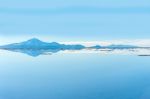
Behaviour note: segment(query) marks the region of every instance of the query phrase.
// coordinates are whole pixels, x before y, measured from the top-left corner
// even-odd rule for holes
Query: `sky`
[[[150,35],[150,28],[149,30],[150,22],[150,0],[0,0],[0,44],[19,41],[34,37],[46,40],[46,41],[75,42],[81,41],[85,42],[106,41],[112,42],[111,41],[119,42],[119,40],[126,41],[136,41],[143,42],[150,45],[149,41]]]

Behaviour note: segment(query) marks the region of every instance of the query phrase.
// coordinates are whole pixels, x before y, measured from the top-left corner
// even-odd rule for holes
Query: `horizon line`
[[[52,42],[56,42],[62,44],[80,44],[86,46],[90,46],[99,45],[103,46],[114,45],[112,44],[117,45],[132,45],[142,47],[150,47],[150,39],[137,39],[139,40],[136,39],[132,40],[134,39],[130,40],[125,39],[127,40],[119,40],[115,39],[117,40],[101,40],[97,41],[99,40],[95,41],[89,41],[91,40],[87,41],[57,41],[59,42],[55,41],[51,41]],[[50,43],[51,42],[49,40],[45,40],[34,37],[26,40],[21,40],[23,41],[19,40],[15,42],[11,42],[11,40],[9,43],[1,44],[0,45],[5,45],[14,43],[18,43],[26,41],[33,39],[38,39],[38,40]]]

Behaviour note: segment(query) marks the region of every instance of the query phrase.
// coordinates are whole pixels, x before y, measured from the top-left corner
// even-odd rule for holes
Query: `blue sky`
[[[93,41],[105,40],[128,39],[150,39],[150,28],[149,30],[150,22],[150,0],[0,0],[0,38],[11,39],[15,38],[15,39],[35,37],[44,38],[52,40],[61,41]]]

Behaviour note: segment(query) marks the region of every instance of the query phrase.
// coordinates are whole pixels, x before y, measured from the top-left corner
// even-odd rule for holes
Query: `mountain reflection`
[[[22,53],[30,56],[35,57],[42,55],[51,55],[53,54],[61,51],[61,53],[94,53],[104,55],[111,54],[126,55],[131,55],[146,56],[150,56],[150,49],[148,48],[149,49],[145,48],[138,48],[134,49],[87,49],[75,50],[71,50],[55,49],[0,49],[3,50],[7,50],[9,51]]]
[[[6,50],[14,52],[18,52],[29,55],[29,56],[36,57],[40,55],[50,55],[54,53],[56,53],[60,51],[59,49],[55,50],[40,50],[26,49],[4,49]]]
[[[92,51],[97,52],[106,52],[107,53],[113,51],[112,49],[80,49],[82,50],[78,49],[76,49],[72,50],[74,49],[69,50],[57,49],[45,49],[47,50],[43,49],[2,49],[5,50],[13,52],[17,52],[25,54],[33,57],[37,57],[41,55],[51,55],[60,51],[70,53],[79,53],[77,52],[81,53],[79,52],[84,53],[85,53],[94,52]]]

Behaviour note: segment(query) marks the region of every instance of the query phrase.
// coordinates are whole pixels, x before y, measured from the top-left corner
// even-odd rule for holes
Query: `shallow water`
[[[145,54],[149,54],[150,50],[143,50],[139,49],[137,50],[121,50],[107,51],[103,50],[99,51],[84,51],[86,50],[78,51],[62,51],[55,53],[47,54],[47,53],[34,57],[28,53],[20,53],[12,51],[0,50],[0,99],[150,99],[150,57],[142,57],[137,55]],[[34,53],[32,51],[29,53]]]

